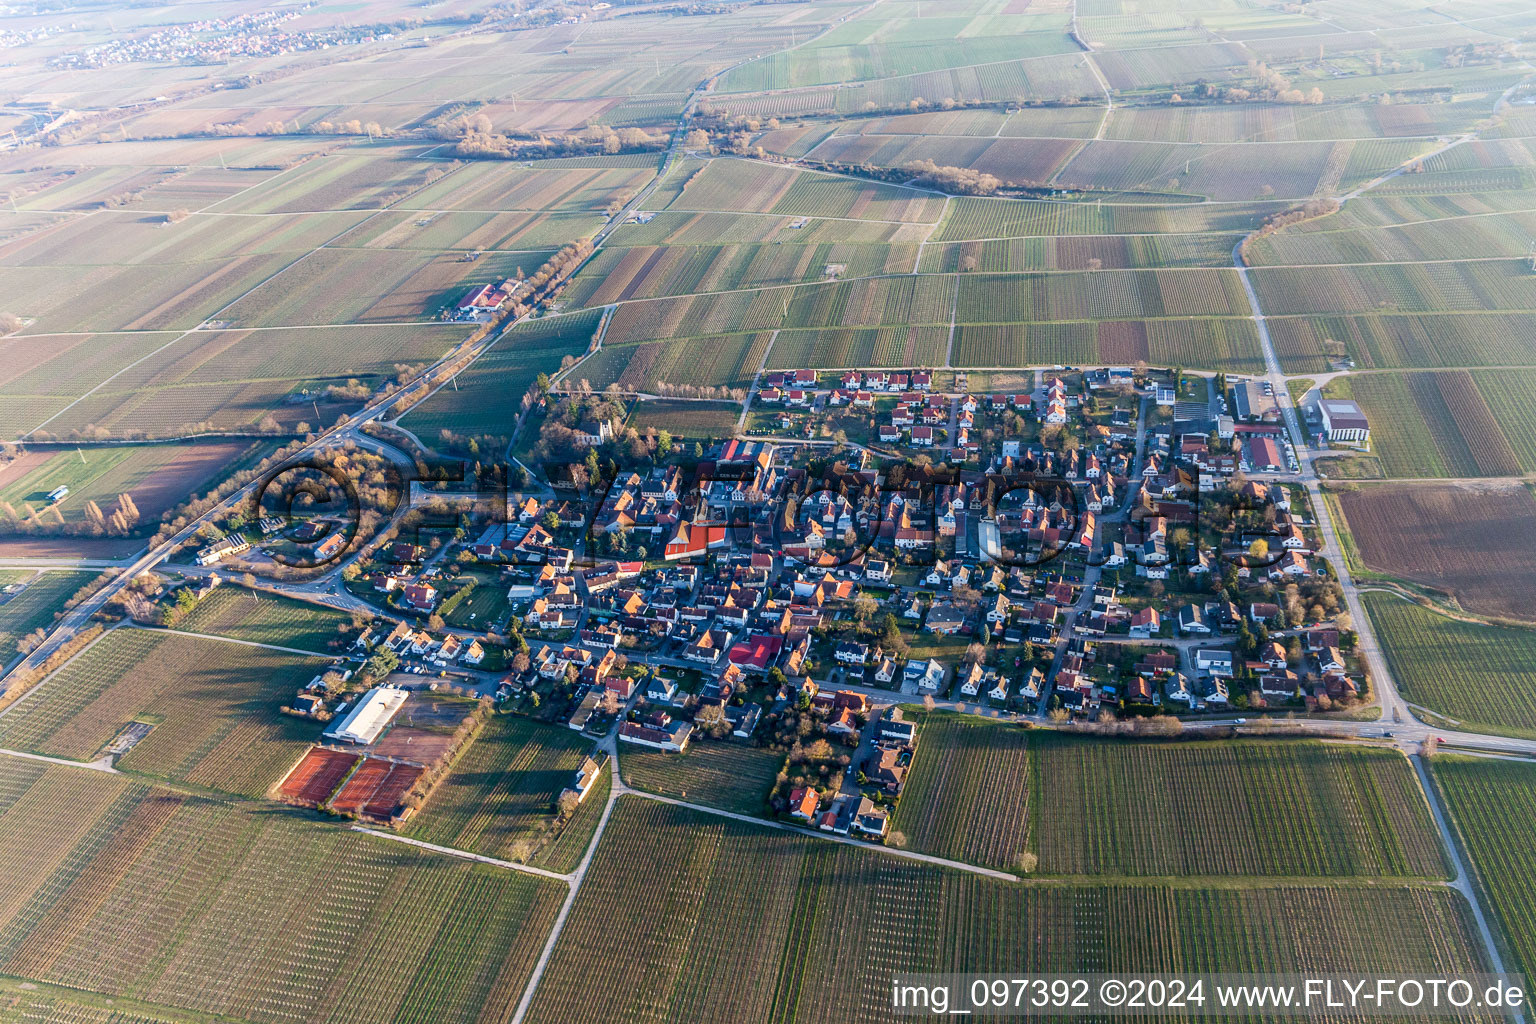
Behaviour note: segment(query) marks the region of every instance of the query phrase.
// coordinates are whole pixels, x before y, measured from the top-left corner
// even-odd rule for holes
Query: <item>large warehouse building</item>
[[[1355,401],[1332,399],[1323,399],[1318,404],[1324,433],[1330,441],[1363,442],[1369,440],[1369,425],[1366,416]]]
[[[371,744],[378,738],[408,698],[408,691],[397,687],[380,686],[371,689],[347,715],[324,733],[325,738],[335,741],[363,745]]]

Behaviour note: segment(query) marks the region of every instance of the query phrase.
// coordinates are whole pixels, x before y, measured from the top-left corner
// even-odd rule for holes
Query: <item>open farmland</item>
[[[1447,370],[1438,372],[1361,374],[1336,381],[1326,389],[1329,397],[1352,397],[1360,403],[1372,426],[1372,451],[1380,458],[1389,477],[1505,477],[1536,471],[1536,440],[1529,431],[1536,422],[1531,399],[1536,396],[1536,371],[1519,370],[1489,371]]]
[[[236,467],[256,462],[267,447],[258,442],[235,441],[205,444],[31,451],[0,469],[0,500],[21,512],[26,504],[40,510],[49,504],[48,493],[58,486],[68,486],[70,494],[56,506],[66,523],[85,521],[87,504],[93,502],[109,516],[121,494],[128,493],[146,525],[152,525],[169,509],[186,500],[193,493],[206,491]]]
[[[1128,886],[1016,885],[627,796],[617,806],[533,1001],[529,1020],[566,1024],[624,1019],[871,1021],[889,1019],[889,980],[894,971],[1014,971],[1026,946],[1033,972],[1167,969],[1244,971],[1416,969],[1469,969],[1480,961],[1458,897],[1442,887],[1329,887],[1299,884],[1241,890],[1198,886]],[[589,963],[600,952],[614,969],[594,977]],[[635,878],[645,878],[649,900],[634,900]],[[613,934],[628,936],[616,949]]]
[[[1041,786],[1032,813],[1031,839],[1043,873],[1068,874],[1295,876],[1313,878],[1360,876],[1444,877],[1446,870],[1427,806],[1406,760],[1394,751],[1345,748],[1305,742],[1244,741],[1193,744],[1105,743],[1065,735],[1041,734],[1031,737],[1032,775]],[[1147,793],[1204,790],[1227,793],[1220,805],[1146,799]]]
[[[175,628],[180,631],[228,637],[237,640],[326,653],[341,630],[351,623],[346,613],[327,607],[273,594],[227,585],[218,588],[204,598],[187,614],[177,622]]]
[[[668,340],[621,346],[608,345],[583,363],[573,376],[577,381],[586,380],[598,391],[616,383],[624,391],[654,392],[662,389],[662,385],[686,385],[706,387],[744,387],[752,381],[773,340],[774,332],[752,333]]]
[[[932,224],[938,222],[944,206],[943,197],[933,192],[860,181],[843,177],[795,170],[764,162],[728,159],[711,161],[689,178],[668,209],[674,211],[732,211],[776,214],[793,217],[839,218]]]
[[[728,741],[697,741],[685,752],[678,754],[627,746],[621,751],[620,765],[625,783],[635,788],[685,801],[719,807],[732,812],[754,815],[765,813],[767,796],[785,762],[784,752]]]
[[[240,430],[266,422],[291,429],[301,421],[316,427],[356,408],[355,402],[341,406],[320,397],[289,402],[289,396],[306,387],[313,389],[355,378],[375,383],[398,372],[396,366],[434,362],[469,333],[463,325],[402,326],[381,324],[355,327],[245,331],[198,331],[187,334],[70,335],[45,338],[15,337],[0,340],[0,353],[13,358],[0,373],[0,427],[17,435],[39,429],[56,434],[101,429],[112,435],[168,436],[204,430]]]
[[[1363,599],[1402,696],[1455,726],[1505,735],[1536,739],[1536,630],[1459,621],[1425,609],[1390,593],[1365,593]]]
[[[1030,734],[1023,730],[964,714],[926,713],[918,721],[918,750],[891,828],[905,836],[911,849],[1004,870],[1020,870],[1020,857],[1027,849],[1031,794],[1037,787],[1031,772]]]
[[[1442,877],[1445,871],[1426,805],[1406,762],[1396,753],[1328,747],[1309,743],[1243,742],[1172,744],[1103,741],[1014,728],[964,716],[931,713],[923,718],[913,770],[892,828],[905,834],[911,849],[1006,870],[1021,870],[1021,854],[1032,854],[1038,874],[1063,875],[1318,877],[1367,876]],[[1218,791],[1243,794],[1240,802],[1203,809],[1143,799],[1147,789],[1163,792]],[[1274,808],[1284,806],[1285,825],[1275,828]],[[1305,798],[1281,796],[1298,788]],[[1231,787],[1223,779],[1244,781]]]
[[[261,796],[287,772],[321,730],[319,724],[277,712],[296,690],[326,667],[319,659],[160,632],[125,630],[106,635],[19,701],[0,722],[0,745],[89,762],[132,721],[153,726],[118,763],[126,770],[248,796]]]
[[[1529,974],[1536,966],[1536,836],[1531,827],[1536,818],[1536,765],[1449,755],[1441,755],[1431,761],[1433,780],[1443,794],[1461,844],[1470,858],[1480,891],[1490,905],[1507,947],[1515,956],[1508,969]]]
[[[642,433],[652,430],[669,430],[676,438],[688,438],[713,443],[732,434],[739,417],[740,407],[737,403],[662,399],[638,402],[633,406],[626,425]]]
[[[578,733],[509,715],[490,715],[469,748],[458,759],[423,807],[410,818],[404,833],[418,839],[499,858],[546,864],[552,860],[564,863],[580,858],[583,819],[599,814],[603,803],[592,794],[564,830],[555,826],[554,803],[559,794],[570,785],[591,743]]]
[[[1526,540],[1536,528],[1536,500],[1527,486],[1513,483],[1497,486],[1365,486],[1336,493],[1359,557],[1369,569],[1450,593],[1462,607],[1475,614],[1536,620],[1536,590],[1530,583],[1536,575],[1536,558]]]
[[[1268,317],[1277,351],[1287,372],[1321,372],[1336,368],[1331,363],[1346,354],[1364,368],[1410,368],[1512,366],[1536,366],[1536,353],[1526,341],[1536,329],[1536,314],[1521,312],[1492,313],[1463,312],[1451,313]]]
[[[566,356],[575,357],[586,351],[598,329],[602,314],[597,310],[519,323],[505,334],[449,384],[409,411],[400,424],[432,442],[443,429],[467,436],[492,435],[509,437],[517,420],[520,399],[540,373],[556,374]]]
[[[5,973],[110,997],[131,995],[148,1008],[167,1007],[195,1016],[264,1022],[331,1019],[382,1024],[405,1019],[471,1023],[510,1014],[559,906],[563,887],[528,875],[436,855],[279,812],[238,807],[96,773],[5,758],[0,767],[0,787],[7,794],[0,829],[8,856],[7,880],[0,895],[0,967]],[[373,981],[357,985],[358,971]]]
[[[8,664],[17,651],[14,644],[35,629],[52,625],[55,613],[61,611],[68,598],[93,578],[89,573],[67,571],[35,572],[31,570],[0,570],[0,590],[13,585],[24,585],[24,589],[0,605],[0,664]]]

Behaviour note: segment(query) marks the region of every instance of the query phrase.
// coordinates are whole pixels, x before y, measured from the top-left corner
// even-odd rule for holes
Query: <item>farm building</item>
[[[59,502],[70,493],[69,487],[61,485],[49,491],[47,496],[51,503],[55,503]]]
[[[1325,434],[1330,441],[1340,441],[1363,442],[1369,440],[1369,424],[1365,415],[1357,403],[1347,400],[1325,399],[1318,402],[1318,406]]]
[[[409,694],[406,690],[389,686],[380,686],[372,688],[357,705],[341,720],[324,733],[325,737],[334,741],[364,745],[374,743],[407,700]]]
[[[499,308],[508,297],[508,293],[502,288],[496,285],[486,284],[472,290],[461,299],[458,305],[459,310],[465,312],[472,312],[493,311]]]

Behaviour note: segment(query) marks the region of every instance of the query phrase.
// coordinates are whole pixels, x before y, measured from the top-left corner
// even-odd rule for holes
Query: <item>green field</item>
[[[1470,859],[1479,888],[1493,912],[1514,962],[1506,965],[1510,971],[1530,973],[1536,964],[1536,837],[1531,823],[1536,820],[1536,767],[1530,764],[1441,754],[1430,761],[1433,779],[1445,799],[1462,848]]]
[[[600,815],[603,800],[595,788],[564,831],[554,831],[553,802],[570,783],[592,743],[575,731],[544,725],[510,715],[492,715],[486,721],[480,733],[418,813],[412,817],[403,832],[411,837],[503,859],[514,857],[543,866],[561,865],[557,870],[569,870],[585,849],[583,839]]]
[[[328,654],[341,629],[350,625],[350,616],[334,609],[273,594],[227,585],[214,589],[175,625],[179,631],[229,637],[238,640]]]
[[[1240,889],[1193,884],[1092,886],[1009,883],[626,796],[617,805],[532,1004],[529,1021],[573,1024],[620,1019],[862,1021],[888,1020],[891,973],[1017,971],[1022,961],[1034,972],[1195,970],[1274,971],[1469,970],[1481,962],[1461,897],[1442,886],[1389,885],[1371,887],[1282,884]],[[590,956],[602,949],[610,970],[593,974]],[[643,879],[648,898],[635,900],[636,879]]]
[[[891,828],[905,834],[909,848],[1004,870],[1019,870],[1023,853],[1035,855],[1037,873],[1048,875],[1329,877],[1367,876],[1443,877],[1445,870],[1428,810],[1406,761],[1391,752],[1288,742],[1158,743],[1098,740],[1023,730],[966,716],[936,714],[923,717],[912,775]],[[1221,792],[1226,798],[1215,802],[1154,799],[1150,794]]]
[[[1536,471],[1536,370],[1448,370],[1439,372],[1362,374],[1336,380],[1326,388],[1327,397],[1352,397],[1359,402],[1371,424],[1372,448],[1390,477],[1514,476]]]
[[[761,814],[765,812],[767,797],[785,760],[783,752],[748,746],[736,741],[695,741],[685,753],[675,754],[626,745],[620,751],[621,772],[626,783],[635,788],[685,801],[709,805],[742,814]]]
[[[626,425],[643,433],[650,429],[670,431],[675,437],[703,440],[711,443],[734,433],[741,407],[734,403],[669,400],[662,399],[638,402],[633,406]]]
[[[0,746],[86,761],[94,759],[131,721],[152,725],[147,735],[117,761],[122,770],[258,798],[287,772],[322,731],[318,723],[278,713],[298,689],[327,667],[318,659],[161,632],[122,630],[105,635],[22,698],[0,722]]]
[[[956,860],[1006,870],[1020,869],[1029,838],[1031,794],[1038,787],[1032,775],[1031,734],[1021,729],[999,725],[978,716],[935,712],[919,716],[918,751],[891,828],[905,837],[908,848]]]
[[[69,495],[56,506],[67,524],[86,521],[86,503],[94,501],[106,517],[111,515],[121,494],[128,493],[146,525],[152,525],[167,509],[196,493],[204,492],[234,470],[254,463],[271,449],[260,442],[77,449],[25,455],[5,471],[0,488],[0,500],[24,515],[25,505],[40,511],[51,505],[47,494],[58,486],[69,487]]]
[[[91,579],[91,574],[82,572],[58,571],[36,574],[29,570],[2,570],[0,574],[0,589],[15,584],[27,584],[23,590],[0,606],[0,664],[8,663],[16,653],[15,643],[39,627],[52,627],[55,612],[62,611],[64,602]]]
[[[0,340],[0,352],[9,362],[0,376],[0,429],[17,435],[39,427],[62,437],[75,430],[93,436],[98,428],[110,436],[141,435],[159,437],[254,427],[270,416],[282,427],[330,425],[341,413],[354,411],[360,403],[330,404],[323,398],[287,403],[289,394],[307,387],[313,392],[353,377],[376,383],[399,372],[397,366],[434,362],[469,332],[463,324],[400,325],[370,324],[365,326],[266,330],[203,330],[188,334],[135,332],[113,335],[70,334],[42,339],[15,336]]]
[[[1430,709],[1453,724],[1473,730],[1536,739],[1536,631],[1458,621],[1435,613],[1388,593],[1366,593],[1362,597],[1403,698]]]
[[[400,423],[432,444],[442,429],[469,436],[492,435],[509,437],[519,414],[519,400],[540,373],[556,374],[566,356],[578,356],[588,348],[599,325],[601,313],[596,310],[554,318],[526,321],[507,331],[491,348],[455,378],[455,382],[442,388],[403,417]]]
[[[281,811],[235,806],[96,773],[5,758],[0,765],[0,839],[8,853],[5,885],[0,886],[0,969],[12,977],[30,978],[86,993],[132,997],[150,1016],[112,1020],[162,1019],[155,1009],[182,1010],[195,1020],[396,1022],[409,1020],[472,1023],[511,1014],[565,890],[557,883],[379,840]],[[41,1020],[107,1021],[109,1009],[96,1016],[46,1014]],[[357,985],[358,971],[373,979]]]

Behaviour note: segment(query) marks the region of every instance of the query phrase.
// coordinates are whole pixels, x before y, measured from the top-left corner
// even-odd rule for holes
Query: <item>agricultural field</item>
[[[510,437],[519,415],[519,400],[540,373],[556,374],[566,357],[577,357],[589,348],[601,322],[601,311],[592,311],[524,322],[511,329],[448,385],[411,409],[399,422],[432,444],[443,429],[466,436],[492,435]]]
[[[1153,271],[1130,270],[1007,276],[980,274],[960,274],[956,319],[966,323],[994,323],[1130,319],[1176,317],[1233,317],[1247,315],[1249,307],[1235,271],[1208,269],[1159,270]]]
[[[891,972],[1015,970],[1023,947],[1035,972],[1184,969],[1241,971],[1471,969],[1480,962],[1475,935],[1456,894],[1440,886],[1329,887],[1302,883],[1239,889],[1194,884],[1097,886],[1012,884],[805,836],[794,835],[634,797],[623,797],[616,807],[530,1009],[529,1021],[572,1023],[626,1019],[862,1021],[888,1020]],[[589,964],[603,955],[613,969],[594,976]],[[648,899],[634,900],[635,878],[645,878]]]
[[[1267,318],[1278,354],[1287,373],[1323,372],[1337,367],[1332,363],[1346,355],[1362,368],[1407,368],[1525,366],[1536,365],[1536,358],[1526,340],[1536,328],[1536,315],[1522,312],[1461,313],[1395,314],[1352,316],[1292,316]]]
[[[1044,875],[1086,876],[1441,877],[1446,873],[1428,811],[1407,762],[1393,752],[1328,747],[1311,743],[1239,742],[1172,744],[1100,741],[1045,732],[1029,732],[965,716],[924,715],[912,774],[891,828],[904,834],[911,849],[1004,870],[1029,870]],[[1145,799],[1146,792],[1224,791],[1232,798],[1208,809]],[[1275,828],[1275,807],[1285,807],[1285,827]],[[1281,795],[1298,789],[1305,797]],[[1245,780],[1230,787],[1223,779]]]
[[[929,224],[937,223],[944,208],[943,197],[930,191],[899,187],[824,174],[795,170],[759,160],[713,159],[687,179],[676,197],[666,209],[673,211],[728,211],[750,213],[770,213],[797,218],[839,218]]]
[[[1536,393],[1536,370],[1446,370],[1435,372],[1361,374],[1335,380],[1324,390],[1328,397],[1353,397],[1365,411],[1371,425],[1371,446],[1389,477],[1509,477],[1536,471],[1536,415],[1531,402]]]
[[[359,402],[333,403],[323,394],[324,386],[354,378],[376,384],[397,374],[399,365],[419,365],[435,361],[469,333],[463,325],[379,326],[141,334],[52,336],[45,339],[17,336],[0,340],[0,352],[9,358],[0,375],[0,428],[18,436],[37,430],[64,436],[75,430],[90,436],[176,436],[208,430],[241,430],[264,424],[270,429],[293,429],[301,422],[328,425],[344,412],[354,412]]]
[[[600,305],[640,298],[818,282],[831,277],[855,278],[906,273],[915,269],[917,245],[899,245],[825,242],[788,245],[761,243],[703,246],[698,245],[646,246],[601,249],[567,294],[575,305]]]
[[[756,332],[698,338],[686,338],[627,345],[607,345],[583,363],[573,376],[578,381],[586,379],[596,391],[616,384],[624,391],[651,392],[664,391],[663,385],[680,385],[738,388],[750,384],[773,342],[774,332]]]
[[[1433,719],[1466,729],[1536,739],[1536,630],[1463,621],[1433,612],[1390,593],[1367,592],[1362,597],[1403,698],[1432,712]]]
[[[1343,266],[1257,268],[1250,273],[1267,315],[1316,314],[1418,313],[1520,311],[1536,310],[1536,278],[1525,260],[1478,260],[1474,261]]]
[[[0,512],[6,504],[24,515],[26,505],[34,508],[45,523],[50,519],[40,513],[51,505],[47,494],[59,485],[69,487],[69,496],[52,506],[67,524],[86,521],[88,503],[95,503],[105,515],[111,515],[120,495],[128,493],[144,524],[152,527],[164,513],[196,493],[205,492],[238,467],[257,463],[269,447],[259,442],[235,441],[203,444],[52,450],[32,450],[0,468]]]
[[[909,849],[1003,870],[1024,870],[1021,857],[1028,849],[1031,794],[1040,789],[1032,775],[1030,732],[970,715],[932,712],[918,716],[918,748],[891,829],[905,836]]]
[[[694,742],[687,751],[677,754],[626,745],[620,750],[620,766],[624,782],[634,788],[685,801],[713,806],[740,814],[759,815],[765,813],[767,797],[785,763],[783,752],[732,742],[732,740]]]
[[[651,430],[668,430],[676,438],[685,438],[713,443],[734,433],[741,409],[738,403],[658,399],[636,402],[625,424],[643,434]]]
[[[541,866],[572,862],[581,856],[584,819],[600,814],[602,803],[594,789],[565,829],[555,827],[554,803],[560,792],[569,786],[592,743],[578,733],[510,715],[491,715],[422,808],[408,820],[402,831],[413,838],[502,859],[525,861]]]
[[[0,746],[86,761],[92,760],[133,721],[152,727],[117,763],[125,771],[258,798],[293,766],[322,729],[317,723],[279,713],[278,708],[327,665],[320,659],[155,631],[121,630],[107,634],[19,700],[0,722]]]
[[[174,626],[178,631],[228,637],[237,640],[314,652],[318,655],[332,653],[331,644],[352,621],[347,614],[325,606],[226,584],[212,591]]]
[[[1170,234],[1149,235],[1078,235],[1018,237],[933,244],[925,247],[920,271],[938,273],[970,272],[999,273],[1038,271],[1071,271],[1193,267],[1224,268],[1231,266],[1232,250],[1242,236],[1237,234],[1213,233]]]
[[[1045,364],[1123,364],[1144,361],[1162,364],[1253,372],[1262,370],[1263,360],[1257,336],[1251,321],[1221,318],[1135,321],[1081,321],[959,325],[952,359],[955,366],[1001,367]]]
[[[1496,486],[1365,486],[1336,492],[1335,499],[1343,511],[1358,559],[1369,570],[1421,584],[1450,594],[1461,607],[1474,614],[1536,621],[1536,589],[1531,586],[1536,560],[1526,540],[1536,528],[1536,501],[1527,485],[1510,483]]]
[[[935,325],[895,326],[876,328],[836,328],[817,330],[782,330],[777,332],[767,363],[767,369],[817,368],[822,369],[876,367],[914,367],[943,365],[950,331],[947,326]]]
[[[36,629],[52,626],[55,613],[63,610],[64,603],[94,577],[91,573],[67,571],[0,570],[0,590],[20,584],[24,589],[0,604],[0,665],[8,664],[17,653],[16,643]]]
[[[1231,742],[1182,744],[1102,743],[1071,736],[1044,733],[1031,738],[1031,776],[1039,782],[1032,812],[1031,845],[1038,852],[1040,872],[1057,874],[1289,876],[1311,878],[1366,876],[1441,878],[1447,873],[1427,805],[1407,761],[1395,751],[1344,748],[1308,742]],[[1220,805],[1147,799],[1148,793],[1186,791],[1185,786],[1228,794]],[[1283,807],[1283,826],[1274,816]]]
[[[6,974],[105,996],[132,996],[150,1019],[161,1019],[159,1007],[200,1020],[214,1016],[273,1024],[295,1020],[472,1022],[510,1014],[559,907],[564,887],[529,875],[438,855],[270,809],[236,806],[106,775],[6,758],[0,766],[0,835],[9,854],[6,882],[0,895],[0,967]],[[373,979],[365,986],[356,984],[359,970]]]
[[[1536,818],[1536,765],[1451,755],[1438,755],[1430,761],[1432,777],[1448,806],[1460,843],[1469,858],[1481,893],[1492,909],[1506,946],[1514,957],[1507,969],[1528,974],[1536,967],[1536,910],[1531,903],[1536,887],[1536,848],[1530,826]]]

